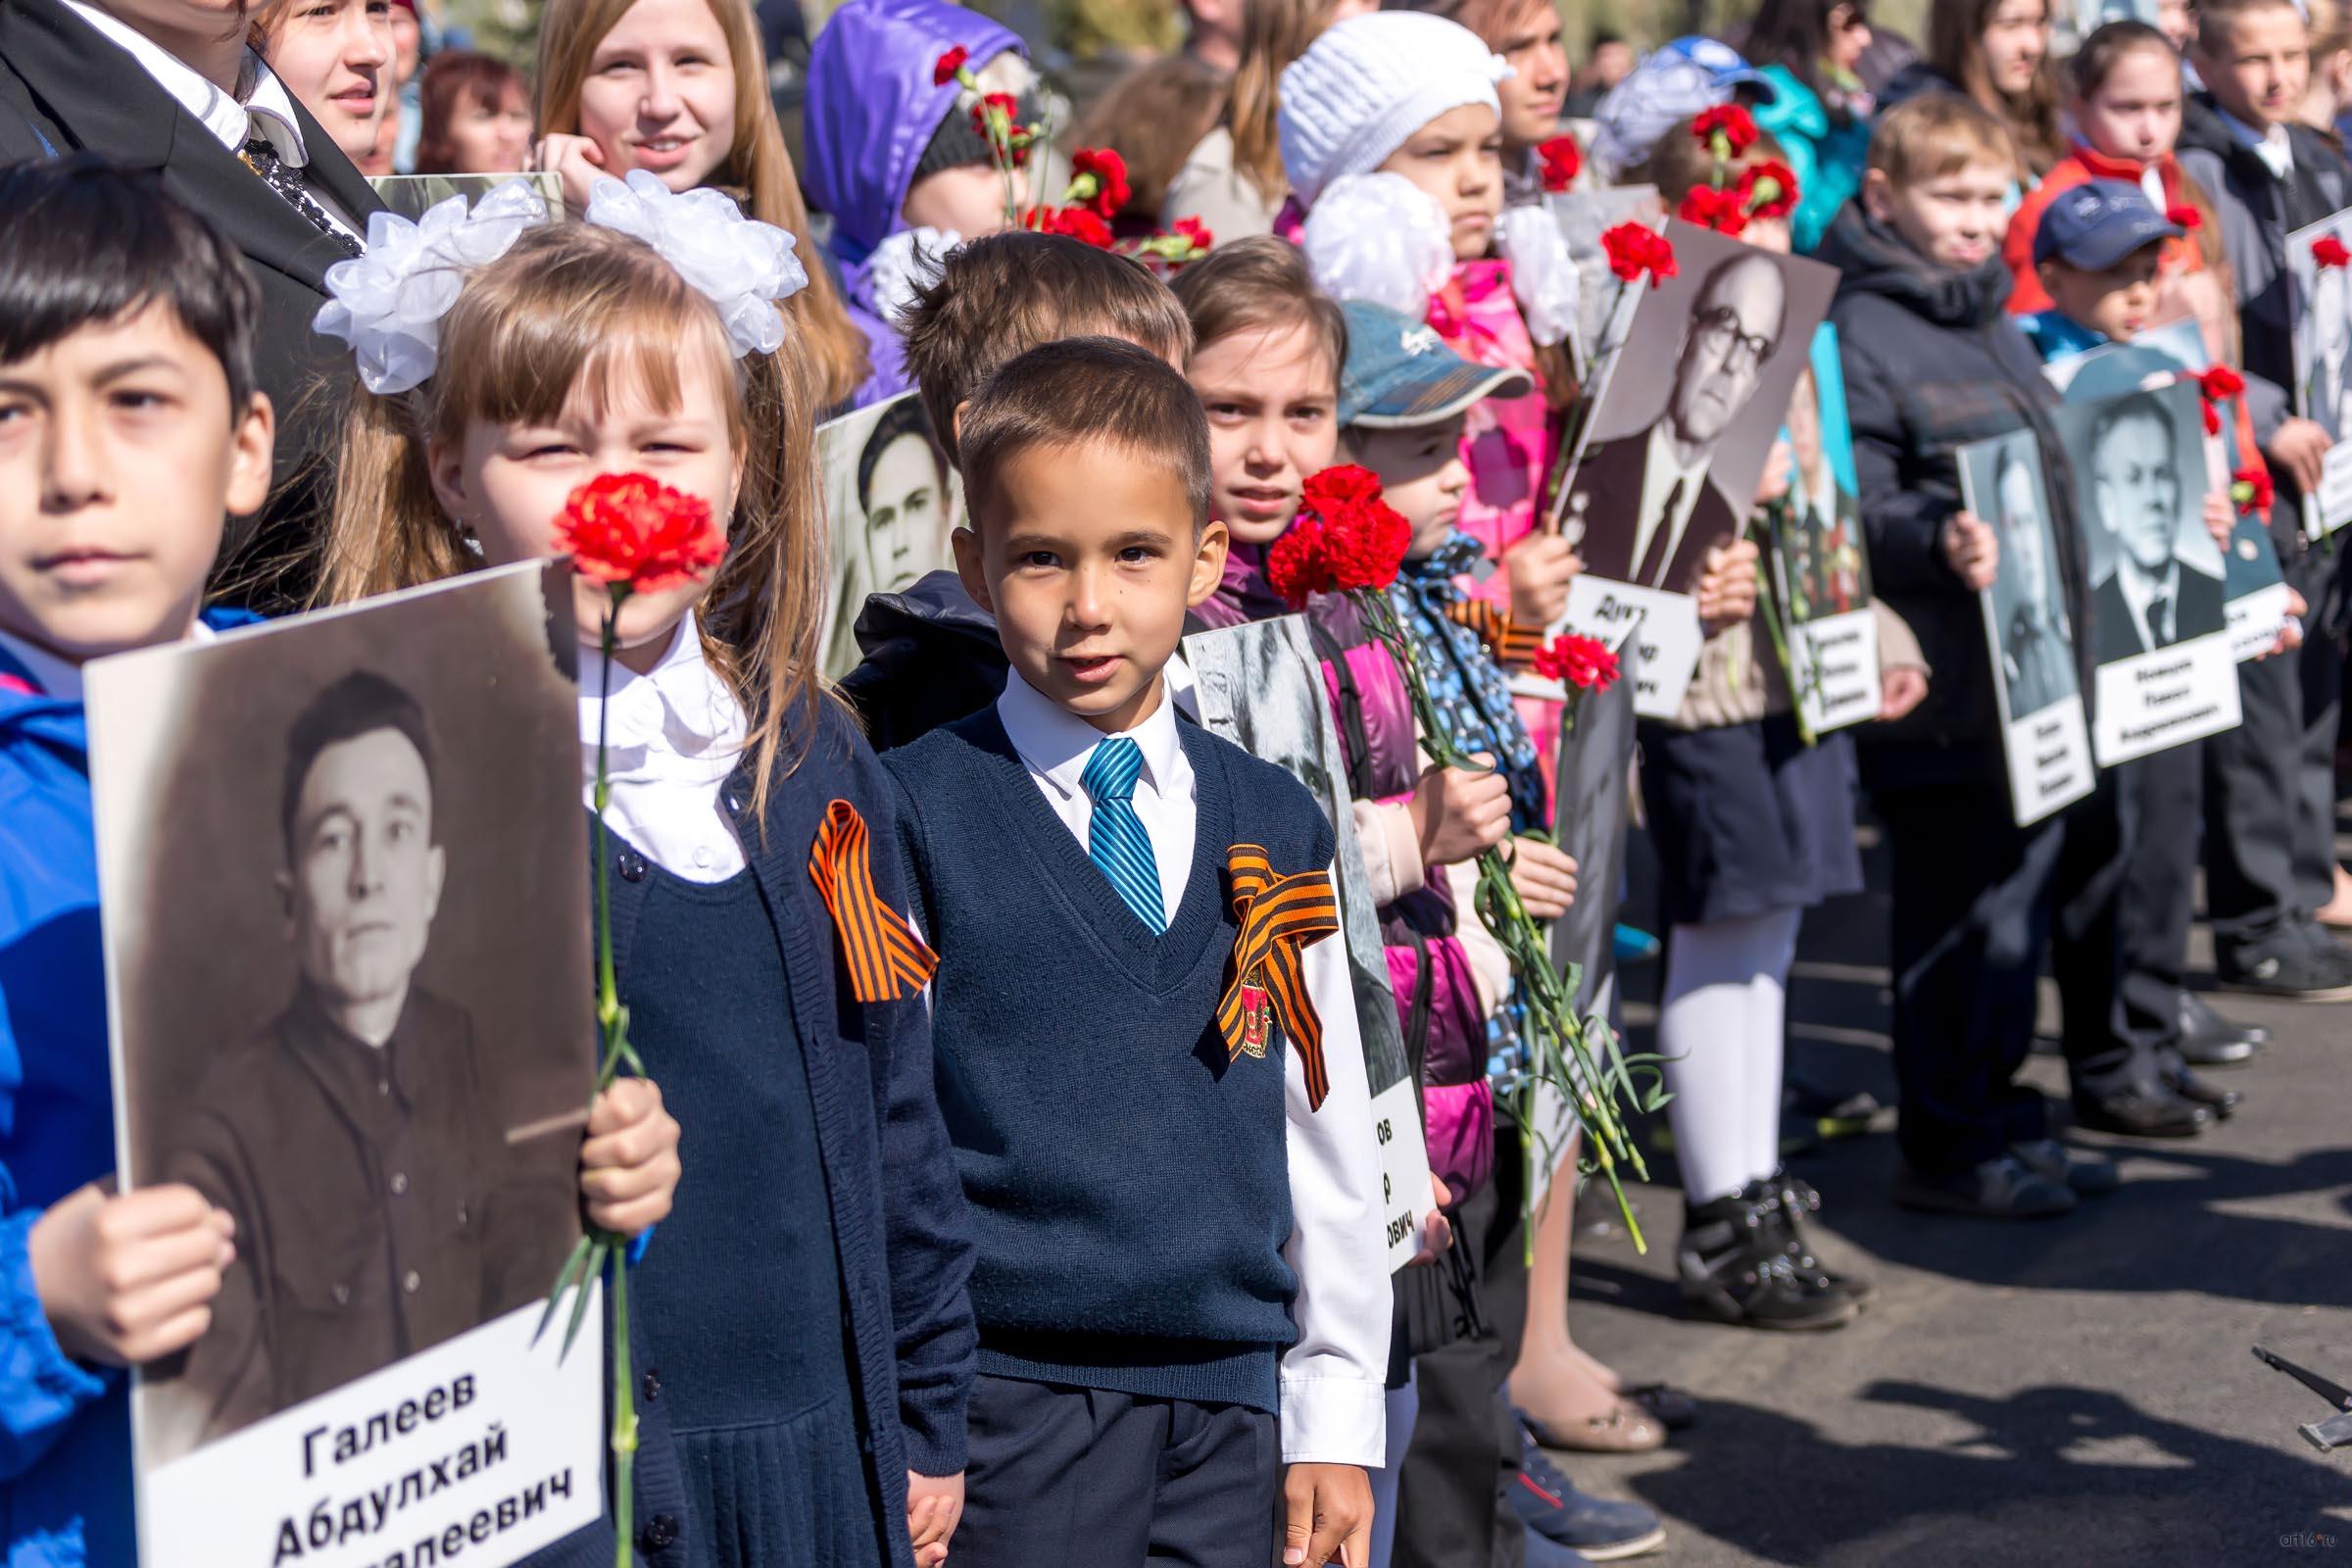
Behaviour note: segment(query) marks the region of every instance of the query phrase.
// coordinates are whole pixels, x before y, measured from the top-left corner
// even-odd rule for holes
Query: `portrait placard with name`
[[[2207,370],[2211,362],[2197,321],[2185,318],[2145,331],[2128,343],[2111,343],[2050,361],[2044,372],[2069,403],[2094,402],[2137,389],[2158,389]],[[2276,645],[2290,604],[2267,521],[2256,512],[2238,513],[2224,557],[2226,618],[2233,658],[2240,662],[2268,653]],[[2239,451],[2235,419],[2225,416],[2203,438],[2209,475],[2220,476],[2265,461],[2259,451]],[[2329,453],[2329,466],[2352,480],[2352,464],[2337,463],[2339,457],[2352,458],[2352,446],[2339,446]]]
[[[2092,792],[2096,778],[2074,645],[2074,627],[2065,603],[2059,549],[2040,453],[2033,432],[2023,430],[1962,447],[1957,455],[1963,507],[1994,527],[2000,547],[1995,582],[1980,594],[2016,822],[2023,827]]]
[[[2087,630],[2097,681],[2093,706],[2093,751],[2102,767],[2231,728],[2239,722],[2238,688],[2228,627],[2224,560],[2202,516],[2209,484],[2198,389],[2185,382],[2088,402],[2068,402],[2051,412],[2076,483],[2075,507],[2089,562]]]
[[[581,1230],[577,1169],[595,1063],[584,820],[568,566],[534,562],[330,611],[107,659],[87,668],[92,782],[105,929],[120,1176],[126,1189],[184,1183],[233,1217],[235,1253],[206,1331],[187,1351],[135,1373],[132,1401],[143,1564],[378,1563],[428,1539],[491,1565],[514,1560],[599,1516],[603,1495],[601,1316],[563,1356],[559,1330],[532,1344],[546,1295]]]
[[[1676,276],[1641,292],[1619,367],[1597,398],[1565,488],[1561,528],[1587,568],[1572,590],[1567,628],[1615,644],[1630,617],[1641,616],[1644,674],[1637,696],[1639,712],[1670,717],[1682,702],[1697,654],[1694,591],[1710,552],[1746,535],[1765,463],[1837,285],[1836,270],[1806,259],[1775,254],[1673,219],[1665,228],[1679,261]]]
[[[1771,531],[1771,551],[1764,564],[1785,620],[1790,693],[1814,735],[1877,717],[1882,700],[1876,617],[1870,607],[1871,589],[1836,327],[1825,321],[1814,333],[1810,365],[1797,380],[1784,432],[1790,453],[1789,491]]]
[[[2283,255],[2290,285],[2295,413],[2318,423],[2338,443],[2330,456],[2337,459],[2352,431],[2352,265],[2323,265],[2314,248],[2326,239],[2352,248],[2352,208],[2287,234]],[[2331,488],[2326,480],[2303,500],[2305,530],[2315,540],[2352,521],[2352,484],[2343,483],[2339,466],[2337,483]]]
[[[1313,794],[1336,831],[1335,868],[1342,928],[1333,938],[1346,944],[1371,1101],[1372,1129],[1383,1177],[1383,1226],[1392,1269],[1405,1265],[1417,1250],[1421,1218],[1430,1205],[1429,1163],[1408,1049],[1391,982],[1379,919],[1370,898],[1355,829],[1348,768],[1321,670],[1302,616],[1295,614],[1194,634],[1183,640],[1183,662],[1192,675],[1189,689],[1179,694],[1204,728],[1291,773]]]

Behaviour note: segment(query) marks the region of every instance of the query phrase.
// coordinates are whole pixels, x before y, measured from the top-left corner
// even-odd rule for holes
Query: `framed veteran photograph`
[[[1980,596],[2016,821],[2022,826],[2038,820],[2094,789],[2095,771],[2054,521],[2041,454],[2033,432],[2022,430],[1961,448],[1958,455],[1963,506],[1992,526],[2000,545],[1996,578]]]
[[[1825,321],[1814,334],[1809,364],[1799,374],[1783,432],[1789,454],[1789,486],[1785,504],[1775,514],[1767,570],[1788,626],[1789,689],[1815,735],[1876,717],[1881,705],[1878,641],[1836,327]]]
[[[2338,443],[2329,454],[2320,488],[2303,499],[2306,532],[2316,539],[2352,521],[2352,266],[2339,259],[2352,247],[2352,208],[2286,235],[2284,257],[2291,288],[2294,412],[2319,423]]]
[[[931,571],[955,568],[952,535],[960,512],[960,486],[918,397],[909,393],[823,423],[816,431],[816,458],[831,535],[831,587],[823,645],[825,674],[837,679],[856,666],[861,658],[853,633],[857,618],[868,596],[901,592]]]
[[[512,1501],[483,1560],[511,1561],[601,1511],[601,1335],[560,1359],[558,1334],[533,1342],[545,1298],[581,1229],[576,1168],[595,1064],[585,845],[567,565],[528,564],[340,609],[118,657],[88,667],[91,755],[113,1038],[119,1170],[126,1188],[184,1183],[233,1217],[235,1254],[205,1332],[186,1352],[136,1373],[133,1402],[144,1564],[284,1561],[288,1528],[306,1562],[365,1562]],[[393,1516],[403,1478],[438,1467],[449,1483]],[[330,1498],[326,1541],[310,1523],[321,1494]]]
[[[2178,383],[2092,402],[2063,404],[2052,413],[2075,483],[2075,508],[2088,560],[2089,587],[2084,628],[2096,672],[2093,752],[2103,767],[2233,726],[2239,721],[2238,691],[2227,623],[2223,555],[2203,521],[2209,485],[2199,394],[2194,384]]]
[[[1672,716],[1695,663],[1701,635],[1691,595],[1710,552],[1744,535],[1763,469],[1836,287],[1837,273],[1820,263],[1762,250],[1675,220],[1666,226],[1680,265],[1676,276],[1641,294],[1620,363],[1594,407],[1565,489],[1562,528],[1587,567],[1572,587],[1567,626],[1614,645],[1638,619],[1643,674],[1636,702],[1644,716]]]
[[[1378,917],[1366,885],[1346,764],[1320,664],[1312,651],[1303,617],[1294,614],[1191,635],[1183,641],[1183,658],[1170,673],[1189,668],[1190,684],[1176,697],[1207,730],[1287,770],[1313,794],[1336,830],[1335,867],[1342,925],[1353,989],[1384,1191],[1384,1230],[1393,1270],[1410,1260],[1417,1247],[1421,1219],[1430,1202],[1429,1169],[1418,1096]]]

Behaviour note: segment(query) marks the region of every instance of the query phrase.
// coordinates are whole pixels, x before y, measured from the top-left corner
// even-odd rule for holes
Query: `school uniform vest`
[[[1188,722],[1179,725],[1199,794],[1196,857],[1181,902],[1158,936],[1140,923],[1046,800],[991,708],[887,755],[882,763],[902,786],[901,840],[924,899],[923,928],[942,958],[932,989],[939,1095],[978,1240],[972,1291],[983,1373],[1275,1411],[1279,1350],[1294,1341],[1295,1279],[1281,1252],[1291,1233],[1283,1051],[1232,1056],[1213,1020],[1237,934],[1225,859],[1236,842],[1263,845],[1278,875],[1328,865],[1335,838],[1313,798],[1286,774]]]

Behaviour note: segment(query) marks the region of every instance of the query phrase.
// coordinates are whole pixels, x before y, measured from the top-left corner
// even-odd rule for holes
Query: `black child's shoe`
[[[1686,1223],[1676,1255],[1681,1288],[1692,1310],[1722,1322],[1764,1330],[1810,1331],[1836,1328],[1852,1319],[1857,1309],[1852,1298],[1820,1280],[1801,1277],[1785,1250],[1786,1242],[1765,1202],[1760,1182],[1738,1194],[1697,1206],[1686,1205]]]

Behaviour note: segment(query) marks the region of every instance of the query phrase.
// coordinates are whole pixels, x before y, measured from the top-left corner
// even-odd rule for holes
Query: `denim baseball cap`
[[[1425,322],[1386,306],[1356,299],[1343,304],[1348,333],[1348,351],[1340,385],[1339,421],[1343,427],[1406,428],[1435,423],[1458,415],[1489,395],[1522,396],[1532,388],[1532,379],[1524,370],[1476,364],[1453,351]]]
[[[2033,254],[2035,265],[2055,259],[2082,270],[2103,271],[2149,244],[2183,235],[2185,230],[2157,211],[2137,184],[2115,180],[2095,180],[2070,188],[2056,197],[2044,211],[2035,234]]]

